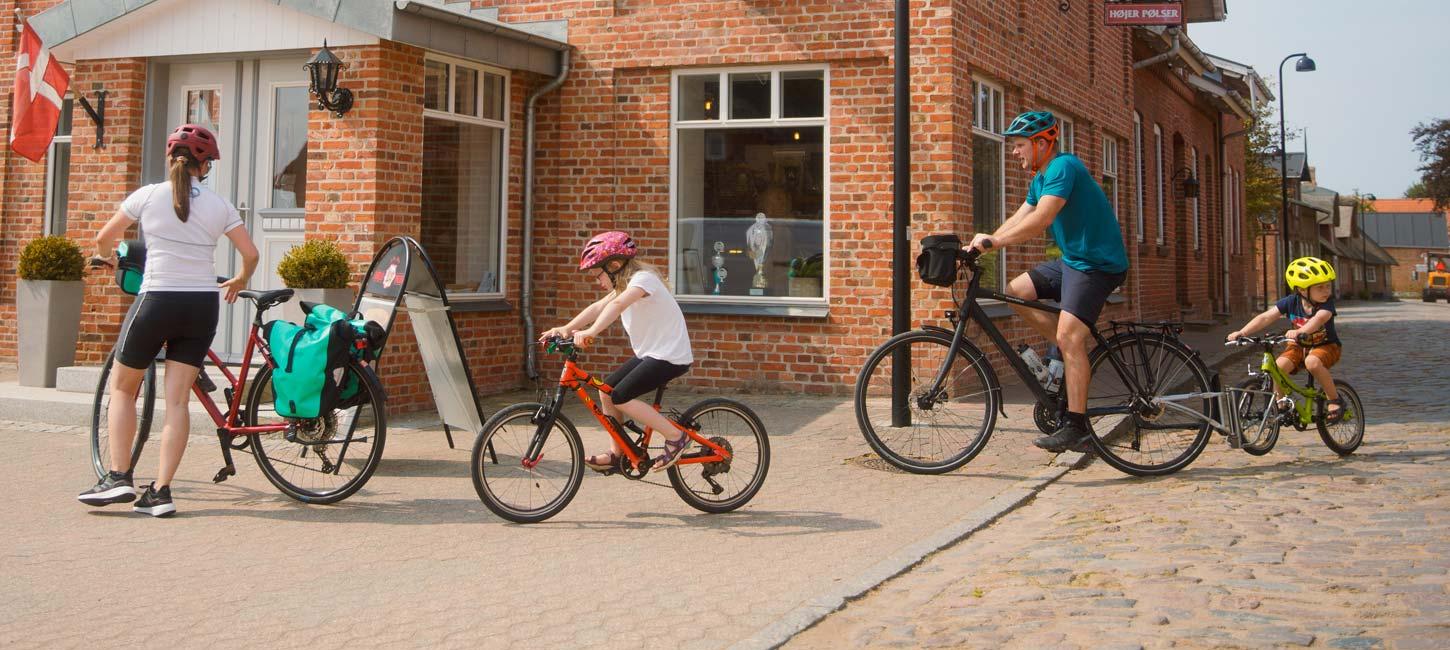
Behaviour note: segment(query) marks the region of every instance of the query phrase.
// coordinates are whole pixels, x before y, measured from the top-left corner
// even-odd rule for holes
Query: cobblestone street
[[[859,599],[787,644],[792,648],[885,647],[1219,647],[1450,648],[1450,596],[1446,590],[1450,556],[1450,424],[1450,305],[1407,302],[1362,304],[1341,309],[1338,328],[1347,348],[1333,374],[1358,388],[1368,414],[1366,441],[1355,455],[1341,459],[1323,445],[1315,431],[1285,431],[1273,453],[1257,458],[1229,448],[1217,437],[1196,463],[1174,476],[1134,480],[1097,461],[1049,486],[1030,504]],[[1243,376],[1243,362],[1225,380]]]

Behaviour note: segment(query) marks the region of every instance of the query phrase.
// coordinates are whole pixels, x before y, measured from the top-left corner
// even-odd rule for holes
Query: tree
[[[1244,213],[1255,236],[1261,233],[1258,217],[1265,214],[1278,215],[1281,209],[1281,170],[1272,164],[1271,158],[1279,155],[1279,137],[1276,120],[1270,103],[1264,102],[1256,107],[1254,119],[1246,135],[1244,183]]]
[[[1433,200],[1437,211],[1450,208],[1450,117],[1419,124],[1409,132],[1424,164],[1418,168],[1422,173],[1421,181],[1429,199]]]
[[[1431,198],[1427,189],[1423,181],[1417,181],[1408,187],[1404,193],[1404,198],[1417,199],[1426,199]]]

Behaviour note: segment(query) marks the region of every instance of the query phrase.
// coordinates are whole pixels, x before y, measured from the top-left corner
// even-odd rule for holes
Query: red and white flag
[[[16,152],[32,161],[39,163],[54,137],[62,106],[62,99],[68,88],[70,78],[58,61],[52,58],[50,52],[27,21],[24,26],[20,41],[12,101],[12,130],[10,136],[10,146]]]

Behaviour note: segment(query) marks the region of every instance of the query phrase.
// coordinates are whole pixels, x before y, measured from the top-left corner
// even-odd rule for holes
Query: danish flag
[[[10,136],[10,146],[16,152],[34,162],[39,162],[53,139],[62,107],[62,98],[68,89],[69,77],[59,62],[55,61],[27,20],[24,26],[20,41],[12,101],[12,130]]]

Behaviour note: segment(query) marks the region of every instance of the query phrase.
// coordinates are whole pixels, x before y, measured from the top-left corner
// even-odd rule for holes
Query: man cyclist
[[[1013,305],[1014,311],[1046,339],[1059,345],[1064,359],[1067,408],[1055,433],[1036,439],[1034,445],[1055,453],[1070,450],[1085,450],[1092,430],[1085,412],[1090,376],[1088,353],[1091,326],[1096,321],[1109,295],[1124,282],[1129,264],[1117,218],[1107,197],[1080,159],[1071,154],[1057,153],[1058,121],[1049,111],[1029,111],[1015,117],[1004,134],[1012,151],[1033,175],[1024,204],[992,234],[977,233],[969,246],[983,252],[1034,240],[1048,230],[1063,254],[1059,259],[1046,262],[1012,280],[1006,293],[1026,300],[1053,299],[1063,308],[1060,315]]]

